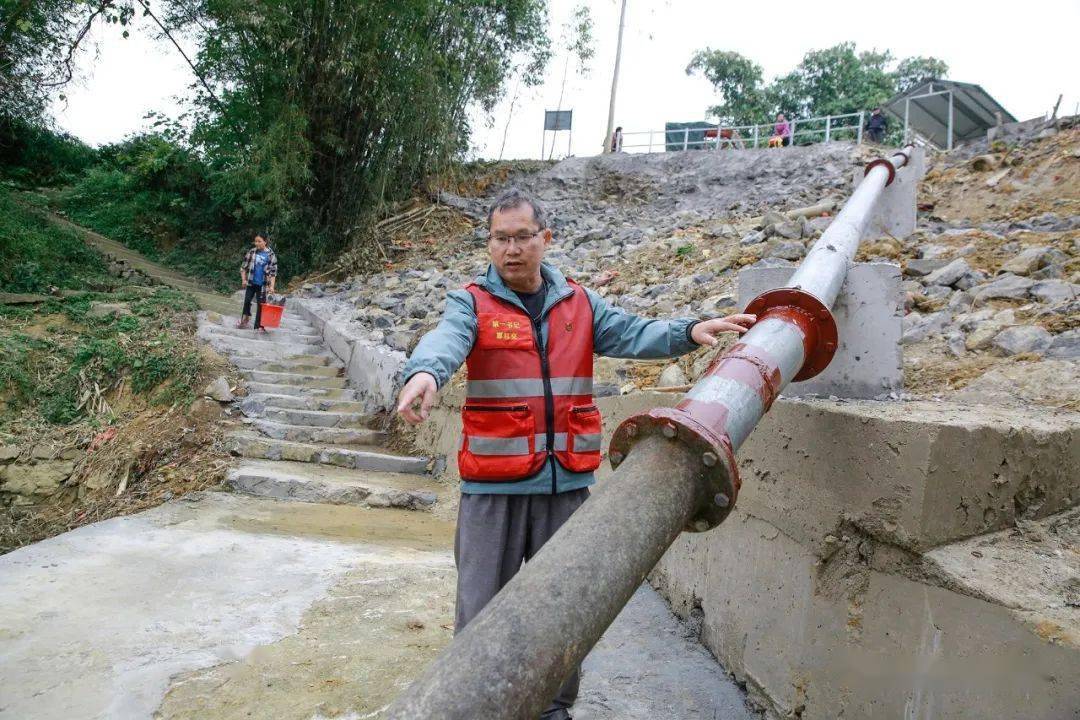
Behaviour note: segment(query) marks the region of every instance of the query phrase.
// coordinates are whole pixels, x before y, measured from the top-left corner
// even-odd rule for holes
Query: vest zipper
[[[539,318],[533,319],[534,333],[534,339],[541,362],[541,367],[545,399],[546,430],[548,458],[551,466],[551,495],[557,494],[556,466],[554,444],[555,435],[554,428],[554,400],[552,391],[548,358],[546,345],[542,341],[542,324],[545,313],[542,311]],[[556,300],[548,311],[563,300],[574,295],[571,293]]]
[[[538,318],[533,321],[534,333],[534,341],[540,360],[544,391],[547,450],[549,461],[551,465],[551,475],[552,495],[556,494],[557,485],[556,480],[556,470],[554,462],[554,403],[546,345],[542,340],[542,319]]]

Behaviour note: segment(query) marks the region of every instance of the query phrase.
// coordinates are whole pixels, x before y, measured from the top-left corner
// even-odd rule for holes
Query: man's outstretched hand
[[[750,314],[734,314],[723,318],[714,318],[696,323],[691,329],[691,339],[700,345],[715,346],[718,341],[716,334],[723,332],[745,333],[757,320],[757,316]]]
[[[430,411],[436,399],[437,385],[435,378],[427,372],[418,372],[411,377],[402,389],[398,399],[397,412],[409,423],[415,425],[427,419]],[[414,407],[419,401],[419,413]]]

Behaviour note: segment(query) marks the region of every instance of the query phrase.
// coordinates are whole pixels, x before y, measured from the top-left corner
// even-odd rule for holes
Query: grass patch
[[[105,258],[85,243],[76,232],[58,227],[18,204],[7,189],[0,185],[0,292],[19,293],[45,293],[51,286],[66,289],[104,288],[110,285]]]
[[[193,313],[197,308],[190,295],[161,287],[149,295],[128,290],[110,294],[89,294],[78,298],[54,300],[34,315],[8,314],[0,319],[0,394],[6,406],[0,429],[16,421],[23,423],[39,420],[55,425],[68,425],[88,416],[103,416],[106,423],[116,414],[109,398],[123,385],[151,404],[187,403],[194,397],[193,385],[200,368],[200,358],[193,336]],[[112,314],[97,318],[90,313],[94,302],[122,303],[132,314]]]
[[[217,232],[190,229],[188,200],[174,192],[139,187],[137,178],[119,169],[106,166],[90,168],[73,186],[56,193],[56,204],[75,222],[121,243],[141,253],[148,258],[198,279],[211,288],[221,291],[233,291],[246,242],[228,238]]]

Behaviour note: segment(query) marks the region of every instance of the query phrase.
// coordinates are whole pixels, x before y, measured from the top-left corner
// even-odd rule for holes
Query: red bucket
[[[262,327],[269,328],[279,328],[284,308],[284,305],[277,305],[266,303],[260,303],[260,323]]]

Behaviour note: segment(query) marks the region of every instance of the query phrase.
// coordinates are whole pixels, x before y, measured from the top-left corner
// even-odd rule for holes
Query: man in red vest
[[[440,389],[464,362],[468,372],[458,464],[463,482],[455,544],[458,573],[455,632],[462,630],[586,499],[601,455],[601,416],[592,398],[593,354],[626,358],[663,358],[680,356],[702,345],[715,345],[718,332],[745,332],[757,319],[749,314],[713,319],[652,320],[627,314],[542,261],[553,236],[540,203],[519,190],[509,190],[496,199],[488,213],[490,265],[485,273],[461,290],[448,293],[444,317],[437,328],[423,337],[403,371],[405,381],[396,411],[413,425],[426,419]],[[578,690],[577,671],[564,684],[541,720],[567,720]]]

